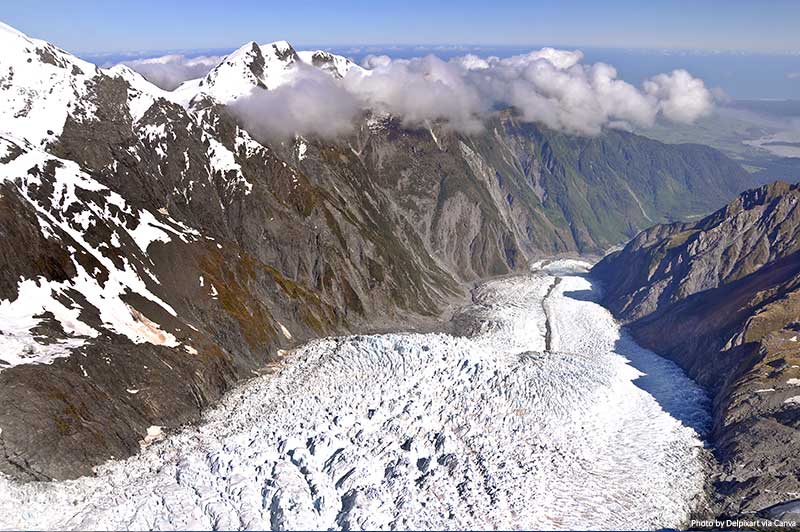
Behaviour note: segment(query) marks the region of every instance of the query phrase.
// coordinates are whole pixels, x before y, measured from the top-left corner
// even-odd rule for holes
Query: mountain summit
[[[292,83],[304,68],[313,67],[324,71],[337,78],[343,77],[351,68],[362,69],[349,59],[322,51],[297,52],[287,41],[277,41],[272,43],[261,45],[252,40],[228,55],[204,77],[194,80],[186,81],[173,92],[175,101],[185,103],[208,97],[219,103],[227,104],[251,93],[254,88],[270,90]]]
[[[68,115],[77,120],[90,120],[95,110],[89,101],[88,95],[93,78],[100,75],[99,69],[90,63],[83,61],[44,41],[30,38],[7,25],[0,23],[0,47],[3,51],[0,61],[0,128],[4,131],[25,139],[37,145],[55,140],[59,134]]]

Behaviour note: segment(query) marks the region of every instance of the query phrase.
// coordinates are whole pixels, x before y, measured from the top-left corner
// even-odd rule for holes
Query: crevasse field
[[[98,468],[97,476],[65,482],[20,484],[0,479],[0,527],[38,529],[285,528],[302,529],[379,528],[448,529],[666,528],[683,526],[694,506],[703,501],[703,433],[708,424],[706,396],[677,366],[636,345],[597,302],[597,289],[586,275],[587,264],[571,260],[540,264],[531,274],[490,281],[475,290],[472,304],[453,320],[462,337],[445,334],[393,334],[322,339],[309,343],[288,356],[277,372],[240,385],[199,427],[189,428],[148,446],[140,455]]]

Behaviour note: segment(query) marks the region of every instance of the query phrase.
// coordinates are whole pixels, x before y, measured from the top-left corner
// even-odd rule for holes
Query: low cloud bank
[[[385,56],[366,58],[367,73],[355,72],[343,78],[343,86],[371,106],[399,116],[412,125],[434,119],[445,120],[455,128],[469,130],[480,126],[481,118],[494,108],[510,105],[515,107],[526,121],[542,123],[552,128],[575,134],[596,135],[605,127],[644,126],[652,125],[659,113],[671,121],[687,123],[712,112],[714,98],[702,81],[682,69],[650,78],[639,88],[618,78],[616,68],[603,63],[582,64],[583,54],[578,51],[565,51],[546,48],[528,54],[501,59],[494,57],[484,59],[470,54],[445,62],[433,56],[408,60],[392,60]]]
[[[258,138],[286,138],[298,134],[314,134],[329,138],[350,132],[353,127],[353,119],[363,108],[357,98],[346,90],[330,75],[316,68],[305,65],[299,65],[295,76],[290,84],[283,85],[271,90],[255,89],[246,97],[241,98],[229,104],[229,108],[237,115],[248,132]]]
[[[204,76],[222,60],[224,56],[204,56],[189,58],[183,55],[173,54],[159,57],[126,61],[122,63],[138,72],[154,85],[166,90],[173,90],[184,81]]]
[[[670,121],[686,124],[712,112],[715,97],[702,81],[682,69],[648,78],[640,88],[618,78],[615,67],[604,63],[584,64],[582,52],[545,48],[527,54],[504,58],[467,55],[446,61],[432,55],[411,59],[392,59],[387,56],[369,56],[362,62],[363,68],[353,68],[341,79],[335,79],[319,70],[301,64],[290,83],[271,91],[255,89],[249,97],[241,98],[231,105],[254,133],[263,136],[284,136],[296,133],[335,136],[350,129],[355,115],[366,109],[394,115],[411,127],[439,120],[456,130],[469,133],[480,130],[487,115],[498,108],[512,106],[518,110],[524,120],[539,123],[571,134],[596,135],[607,127],[651,126],[659,115]],[[176,87],[183,80],[202,75],[217,63],[211,58],[186,59],[178,55],[127,63],[162,88]]]

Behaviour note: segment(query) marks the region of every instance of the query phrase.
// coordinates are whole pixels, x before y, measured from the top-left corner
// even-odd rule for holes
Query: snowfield
[[[472,304],[453,320],[461,336],[442,334],[393,334],[322,339],[308,344],[287,357],[275,373],[244,383],[207,415],[204,424],[159,439],[159,427],[151,427],[139,456],[98,467],[97,476],[64,482],[19,484],[0,477],[0,527],[31,529],[382,529],[386,528],[437,529],[595,529],[641,529],[681,527],[704,496],[703,433],[709,423],[706,396],[675,365],[636,345],[597,302],[597,290],[586,276],[586,263],[556,260],[527,275],[489,281],[475,290]]]

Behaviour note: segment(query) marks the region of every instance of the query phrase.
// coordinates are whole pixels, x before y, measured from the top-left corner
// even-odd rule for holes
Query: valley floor
[[[597,291],[585,274],[587,264],[558,260],[526,275],[486,282],[475,290],[472,305],[455,318],[463,337],[444,334],[392,334],[321,339],[296,350],[275,374],[259,377],[235,389],[200,425],[171,435],[128,460],[106,464],[93,477],[64,482],[19,484],[0,477],[0,528],[50,529],[359,528],[465,529],[660,528],[681,527],[704,496],[703,434],[709,422],[706,396],[677,366],[636,345],[596,301]]]

